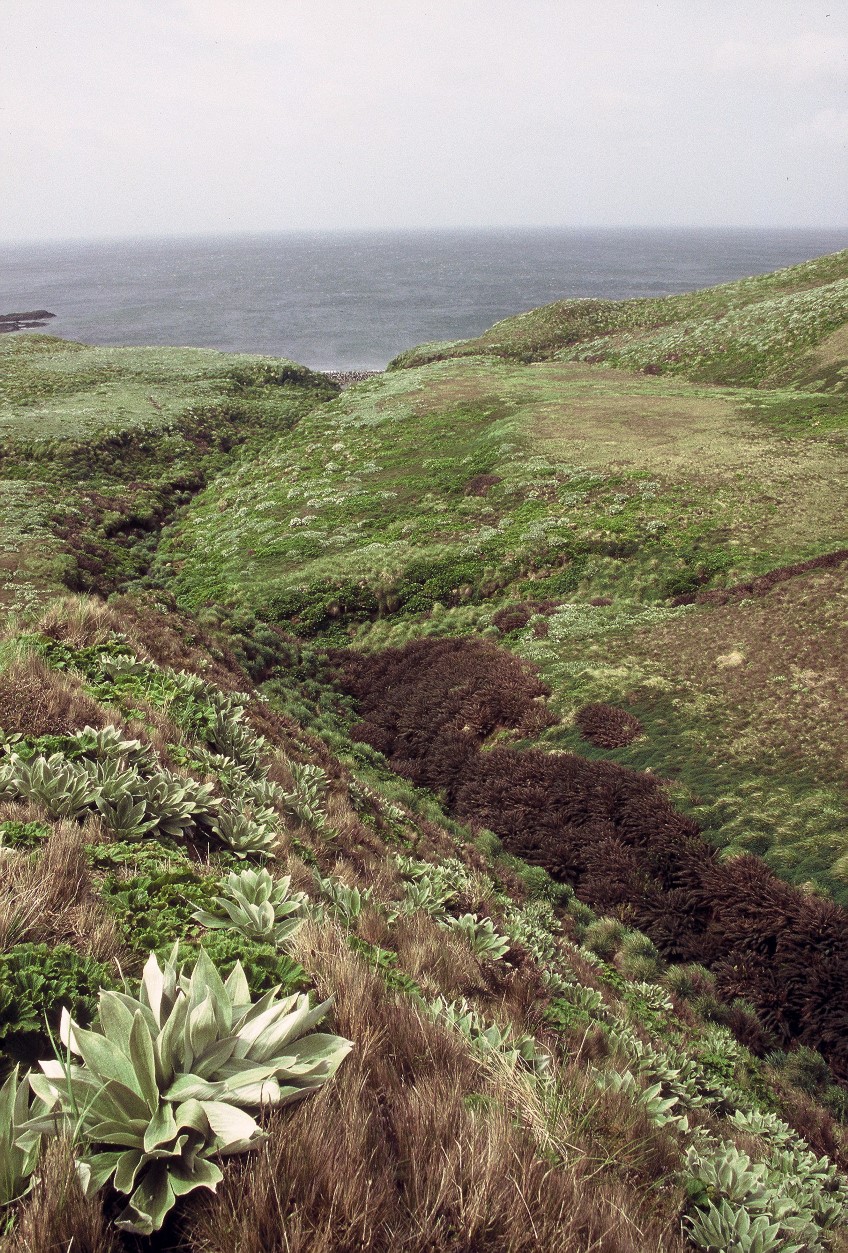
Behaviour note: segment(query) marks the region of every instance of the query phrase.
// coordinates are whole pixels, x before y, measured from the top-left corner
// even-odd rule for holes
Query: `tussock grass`
[[[555,1158],[548,1121],[543,1113],[528,1111],[526,1093],[497,1071],[486,1077],[459,1039],[387,993],[380,981],[350,952],[340,934],[312,929],[300,933],[296,953],[316,971],[320,986],[336,990],[336,1024],[359,1043],[339,1082],[320,1096],[315,1121],[299,1134],[296,1147],[284,1121],[271,1127],[271,1141],[251,1169],[234,1169],[216,1200],[204,1205],[194,1224],[192,1247],[197,1253],[218,1253],[228,1250],[637,1250],[682,1247],[671,1223],[664,1223],[628,1186],[628,1168],[635,1164],[594,1158],[591,1145],[556,1144],[556,1158],[546,1165],[530,1130],[536,1120],[544,1130],[551,1158]],[[622,1147],[635,1159],[632,1111],[619,1106]],[[655,1169],[663,1157],[653,1148],[642,1147]]]
[[[109,1222],[98,1199],[85,1199],[77,1178],[72,1145],[60,1138],[49,1145],[42,1160],[32,1192],[20,1205],[14,1228],[5,1236],[0,1235],[0,1253],[92,1253],[122,1253],[125,1245]]]
[[[26,942],[69,943],[82,952],[104,962],[110,962],[121,953],[123,947],[115,926],[94,886],[85,846],[102,839],[102,827],[95,818],[81,825],[62,821],[52,824],[49,836],[34,852],[15,851],[7,854],[3,862],[0,883],[0,951],[6,951],[16,944]],[[38,809],[16,806],[13,811],[17,821],[36,821],[43,816]]]
[[[102,726],[104,720],[100,705],[85,693],[78,679],[51,670],[39,655],[29,654],[0,672],[0,725],[8,734],[49,735],[63,735],[90,725],[96,727]]]

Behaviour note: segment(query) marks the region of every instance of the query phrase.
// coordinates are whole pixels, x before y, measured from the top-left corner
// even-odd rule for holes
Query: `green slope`
[[[41,335],[3,335],[0,348],[0,608],[23,610],[61,589],[112,591],[143,574],[163,522],[216,471],[291,427],[305,411],[338,391],[327,379],[291,362],[195,349],[90,347]]]
[[[848,883],[848,736],[844,716],[848,550],[846,252],[773,274],[657,302],[564,302],[504,322],[472,342],[410,351],[387,373],[344,391],[293,363],[183,349],[98,349],[33,335],[0,339],[0,612],[0,718],[0,1077],[47,1055],[63,1004],[82,1022],[93,1015],[97,988],[136,983],[151,950],[194,964],[201,944],[224,975],[240,960],[253,1001],[276,984],[334,999],[329,1028],[353,1041],[354,1051],[322,1093],[264,1120],[266,1145],[222,1163],[219,1190],[180,1197],[161,1237],[123,1236],[111,1223],[135,1183],[125,1161],[120,1192],[83,1197],[70,1166],[91,1138],[47,1147],[29,1196],[0,1213],[0,1253],[71,1247],[106,1253],[163,1247],[190,1253],[261,1249],[529,1253],[845,1248],[848,1217],[845,1001],[848,949]],[[266,867],[305,925],[269,932],[268,909],[224,909],[225,876]],[[217,1177],[193,1148],[215,1155],[211,1121],[192,1107],[190,1153],[160,1110],[147,1138],[167,1145],[178,1191]],[[14,1136],[8,1086],[0,1097],[0,1159],[22,1167],[17,1181],[0,1171],[0,1204],[23,1191],[35,1160]],[[181,1038],[188,1070],[223,1020],[205,1001]],[[224,1081],[205,1089],[192,1077],[222,1132],[246,1125]],[[171,1108],[181,1097],[154,1066],[141,1093]],[[198,1001],[221,994],[208,969],[193,982]],[[132,1105],[128,1145],[139,1139],[138,1094]],[[42,604],[68,588],[93,597]],[[91,1042],[86,1066],[112,1065]],[[129,1060],[142,1073],[138,1022]],[[130,1028],[113,1008],[113,1037]]]
[[[441,359],[481,354],[522,361],[559,360],[587,360],[658,374],[682,375],[697,381],[740,385],[771,386],[818,374],[817,382],[845,391],[845,352],[835,368],[820,370],[815,351],[848,318],[848,250],[776,272],[678,296],[627,301],[565,300],[502,321],[475,339],[412,349],[392,361],[390,369],[406,368]]]
[[[159,548],[157,576],[193,610],[212,602],[248,610],[301,634],[373,650],[426,635],[476,633],[503,640],[542,667],[562,722],[551,742],[591,752],[571,724],[582,704],[610,699],[636,711],[649,733],[619,759],[676,780],[679,797],[721,846],[759,852],[780,873],[848,899],[848,816],[844,787],[848,747],[840,705],[846,679],[844,637],[845,565],[802,573],[746,601],[742,592],[727,605],[678,603],[847,547],[846,407],[840,391],[719,386],[571,361],[518,362],[477,355],[387,373],[353,388],[305,417],[259,461],[245,460],[198,495]],[[838,257],[686,299],[689,311],[698,303],[756,298],[834,276],[848,256]],[[822,369],[840,358],[838,330],[820,352]]]

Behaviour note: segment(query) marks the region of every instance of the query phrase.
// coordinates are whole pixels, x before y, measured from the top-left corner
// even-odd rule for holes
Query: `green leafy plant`
[[[132,868],[135,874],[148,873],[157,873],[163,869],[184,864],[188,858],[185,847],[168,837],[148,835],[143,841],[119,839],[87,846],[87,855],[91,864],[98,869],[117,867]]]
[[[279,820],[273,809],[255,809],[250,813],[240,813],[222,809],[215,816],[211,829],[221,842],[227,845],[238,858],[257,857],[274,857],[279,836]]]
[[[137,951],[161,950],[186,937],[196,929],[192,927],[192,909],[210,905],[214,894],[214,881],[210,876],[203,877],[194,866],[183,863],[167,868],[161,864],[128,878],[118,874],[107,875],[102,884],[103,899],[118,920],[127,943]]]
[[[117,839],[127,841],[140,839],[156,826],[156,818],[146,818],[147,806],[143,799],[134,801],[132,797],[125,795],[116,801],[109,801],[101,795],[97,799],[97,808],[101,815],[107,828]]]
[[[41,1136],[36,1133],[26,1131],[25,1126],[41,1107],[41,1103],[37,1099],[30,1102],[29,1082],[19,1082],[19,1069],[16,1065],[0,1088],[0,1209],[21,1198],[29,1189],[31,1179],[39,1157]]]
[[[81,1156],[81,1175],[88,1195],[110,1182],[129,1199],[117,1226],[146,1236],[158,1230],[178,1198],[199,1187],[215,1190],[223,1175],[213,1158],[245,1152],[261,1139],[261,1128],[249,1110],[300,1100],[331,1078],[353,1045],[342,1037],[312,1031],[329,1010],[329,1000],[312,1008],[308,995],[278,999],[275,989],[253,1003],[240,965],[224,981],[203,950],[189,974],[169,960],[162,967],[152,953],[146,964],[138,997],[125,992],[102,992],[95,1027],[88,1032],[79,1028],[65,1011],[59,1032],[69,1059],[41,1062],[42,1075],[31,1075],[30,1084],[50,1112],[27,1123],[28,1131],[51,1134],[67,1129],[86,1145]]]
[[[267,741],[242,722],[243,712],[241,708],[217,709],[212,722],[206,733],[206,740],[219,753],[233,761],[250,775],[262,774],[262,759],[267,747]]]
[[[354,934],[349,933],[347,939],[349,947],[365,959],[379,974],[388,988],[420,999],[422,995],[420,985],[399,967],[397,954],[391,950],[364,940]]]
[[[30,849],[35,847],[50,834],[50,828],[41,822],[22,822],[14,820],[0,823],[0,846],[5,846],[11,848],[19,848]]]
[[[401,905],[401,913],[412,913],[420,910],[434,917],[439,917],[443,915],[447,906],[452,900],[454,895],[450,889],[433,881],[432,879],[422,877],[404,884],[404,899]]]
[[[280,947],[296,933],[304,919],[295,915],[301,914],[307,898],[305,893],[290,893],[291,875],[275,880],[265,868],[256,870],[246,869],[239,872],[232,872],[219,882],[220,893],[209,910],[199,909],[192,914],[193,919],[209,929],[233,928],[250,940],[271,942]]]
[[[83,755],[97,761],[116,761],[122,763],[124,767],[144,774],[154,772],[158,767],[158,760],[155,751],[151,745],[146,745],[136,738],[128,738],[112,723],[100,729],[87,726],[70,739]]]
[[[61,1008],[66,1006],[79,1019],[88,1020],[93,1012],[98,989],[112,983],[109,968],[67,945],[24,943],[13,947],[0,955],[0,1047],[14,1059],[32,1060],[48,1046],[47,1023],[54,1029],[58,1021]]]
[[[327,785],[327,774],[319,765],[291,763],[290,767],[294,784],[293,791],[284,793],[284,803],[288,813],[299,821],[318,830],[324,829],[326,822],[326,806],[325,801]]]
[[[516,1035],[511,1028],[485,1022],[479,1014],[464,1000],[449,1002],[440,996],[429,1002],[423,1002],[423,1007],[430,1017],[443,1020],[466,1037],[478,1053],[484,1055],[494,1053],[502,1058],[510,1069],[515,1069],[519,1064],[541,1074],[549,1070],[550,1058],[532,1035]]]
[[[98,791],[85,765],[67,760],[60,752],[47,757],[37,756],[26,761],[17,754],[12,754],[6,768],[9,773],[0,778],[0,786],[8,791],[11,780],[12,796],[43,806],[52,818],[77,818],[95,804]]]
[[[778,1223],[771,1223],[766,1215],[760,1214],[752,1218],[746,1209],[734,1206],[723,1198],[715,1205],[711,1204],[688,1219],[689,1236],[695,1246],[711,1253],[769,1253],[780,1248],[780,1253],[801,1253],[804,1246],[797,1243],[789,1244],[779,1240],[780,1227]]]
[[[352,926],[362,912],[363,908],[373,902],[373,892],[370,888],[362,890],[356,887],[350,887],[331,877],[324,878],[316,874],[316,885],[332,911],[347,927]]]
[[[636,1104],[644,1108],[650,1120],[657,1126],[665,1126],[669,1124],[681,1131],[688,1130],[688,1117],[676,1109],[679,1102],[677,1095],[663,1096],[662,1084],[658,1082],[642,1088],[634,1074],[629,1070],[617,1071],[595,1070],[594,1075],[597,1085],[602,1089],[625,1094]]]
[[[726,1248],[746,1253],[751,1249],[819,1250],[825,1233],[844,1223],[848,1214],[848,1187],[832,1160],[815,1157],[808,1145],[777,1117],[762,1112],[736,1110],[731,1120],[736,1129],[761,1141],[764,1151],[759,1162],[728,1140],[717,1142],[707,1138],[689,1147],[686,1160],[687,1173],[685,1184],[692,1208],[687,1220],[693,1242],[700,1248],[717,1252]]]
[[[457,918],[448,917],[441,921],[443,925],[465,937],[478,957],[488,960],[500,960],[509,950],[509,943],[506,937],[496,933],[492,920],[488,918],[481,919],[475,914],[466,913]]]
[[[212,828],[216,822],[220,803],[213,794],[211,785],[198,783],[192,779],[183,777],[166,770],[161,770],[148,779],[139,779],[133,791],[133,800],[144,802],[146,821],[152,823],[151,830],[173,838],[179,838],[196,823]]]
[[[198,958],[201,951],[205,951],[223,977],[232,972],[236,965],[240,965],[252,995],[260,996],[277,987],[285,994],[309,990],[310,979],[303,967],[286,953],[270,943],[261,943],[248,939],[235,930],[221,930],[206,932],[199,941],[179,942],[180,960],[186,964]],[[164,961],[172,950],[172,945],[161,949],[160,958]]]

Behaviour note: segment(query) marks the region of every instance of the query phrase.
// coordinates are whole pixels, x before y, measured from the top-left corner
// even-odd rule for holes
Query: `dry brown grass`
[[[90,725],[98,728],[104,725],[106,720],[101,706],[85,693],[79,681],[72,676],[51,670],[39,655],[29,654],[14,661],[0,676],[0,728],[9,733],[20,733],[30,738],[48,734],[67,734]]]
[[[0,952],[22,942],[67,943],[101,961],[110,961],[121,951],[121,944],[115,924],[93,886],[84,846],[101,838],[100,824],[95,818],[82,825],[57,821],[42,846],[32,854],[15,850],[0,863]],[[40,817],[38,810],[19,811],[18,816],[27,821]]]
[[[335,1028],[357,1043],[335,1081],[313,1099],[271,1120],[269,1141],[259,1155],[233,1162],[216,1199],[196,1198],[184,1218],[184,1238],[194,1253],[344,1253],[355,1250],[377,1253],[473,1253],[540,1253],[638,1253],[683,1249],[677,1230],[677,1196],[657,1189],[652,1201],[643,1183],[629,1177],[636,1164],[558,1135],[566,1123],[575,1130],[563,1105],[555,1147],[544,1156],[531,1118],[517,1116],[527,1094],[510,1089],[511,1080],[485,1071],[459,1036],[427,1019],[406,999],[392,996],[377,977],[350,952],[340,931],[308,925],[299,934],[295,955],[317,973],[320,989],[336,993]],[[640,1169],[647,1155],[665,1171],[668,1154],[658,1153],[656,1136],[645,1136],[632,1107],[616,1109],[621,1145],[643,1144]],[[545,1111],[536,1111],[535,1121],[545,1123]]]
[[[125,1246],[104,1215],[100,1196],[86,1201],[76,1177],[70,1144],[63,1140],[49,1142],[41,1161],[33,1190],[17,1210],[15,1228],[4,1238],[0,1236],[0,1253],[120,1253]]]
[[[64,641],[73,647],[84,647],[105,644],[112,633],[124,630],[123,620],[119,614],[100,599],[88,596],[70,596],[55,601],[49,605],[37,624],[36,630],[52,639]]]

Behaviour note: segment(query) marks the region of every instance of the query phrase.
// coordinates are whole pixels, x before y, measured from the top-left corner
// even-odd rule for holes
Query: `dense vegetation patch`
[[[610,763],[494,745],[481,752],[481,746],[500,728],[527,735],[532,704],[542,692],[531,675],[522,674],[513,657],[472,641],[423,641],[373,656],[342,655],[342,686],[355,696],[365,720],[355,732],[387,757],[393,767],[420,785],[439,791],[456,814],[497,832],[508,849],[576,889],[588,903],[644,930],[667,958],[712,966],[724,995],[744,998],[755,1007],[766,1034],[783,1043],[793,1041],[818,1048],[848,1078],[848,1056],[844,1031],[848,986],[848,912],[783,884],[756,858],[744,857],[724,863],[698,835],[696,826],[674,810],[654,779]]]

